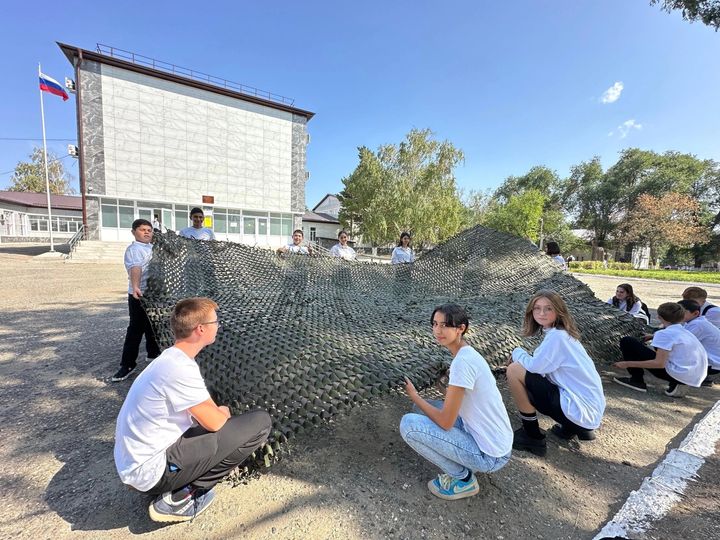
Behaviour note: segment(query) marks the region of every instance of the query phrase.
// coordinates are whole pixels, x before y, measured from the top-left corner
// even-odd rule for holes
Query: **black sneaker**
[[[594,430],[580,429],[570,429],[566,428],[560,424],[555,424],[550,431],[559,438],[566,440],[573,439],[576,435],[579,440],[586,441],[595,440],[596,436]]]
[[[714,381],[712,378],[708,377],[702,381],[701,386],[704,387],[712,387],[714,383]]]
[[[684,393],[682,389],[683,385],[677,382],[670,382],[667,389],[664,392],[667,396],[676,398],[683,397]]]
[[[125,366],[121,366],[121,368],[110,378],[111,382],[118,382],[126,380],[130,375],[134,371],[135,367],[129,368]]]
[[[522,427],[514,431],[513,446],[514,449],[523,451],[527,451],[541,457],[545,456],[547,452],[547,445],[545,435],[540,439],[531,438]]]
[[[642,381],[635,381],[629,377],[614,377],[613,381],[619,384],[637,391],[645,393],[647,392],[647,385]]]

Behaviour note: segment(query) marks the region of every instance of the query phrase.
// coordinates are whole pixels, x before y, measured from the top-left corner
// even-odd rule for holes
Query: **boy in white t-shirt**
[[[631,337],[621,338],[620,345],[624,360],[614,364],[615,367],[627,369],[631,377],[614,377],[614,382],[640,392],[647,392],[647,386],[644,380],[644,369],[659,378],[670,382],[664,394],[673,397],[680,397],[680,388],[682,384],[698,387],[707,375],[707,354],[699,340],[681,324],[685,317],[685,310],[680,304],[669,302],[660,305],[657,310],[658,319],[666,327],[653,335],[645,336],[646,340],[651,339],[654,350],[647,347],[638,339]]]
[[[293,230],[292,241],[293,242],[277,249],[277,254],[288,254],[312,255],[312,250],[310,246],[303,246],[304,234],[301,229]]]
[[[713,305],[707,301],[707,291],[700,287],[692,286],[685,289],[682,294],[683,300],[691,300],[697,302],[700,307],[700,314],[706,317],[708,321],[720,329],[720,307]]]
[[[701,307],[697,302],[690,300],[683,300],[678,303],[686,310],[684,321],[685,328],[696,336],[705,349],[708,356],[708,365],[707,376],[701,386],[713,386],[713,376],[720,373],[720,330],[701,315]]]
[[[190,210],[190,218],[193,226],[186,227],[179,231],[179,235],[188,238],[199,240],[215,240],[214,232],[209,228],[203,226],[205,217],[202,209],[197,207]]]
[[[194,358],[204,347],[214,342],[220,323],[217,316],[217,303],[207,298],[191,298],[179,301],[173,309],[170,321],[176,341],[148,366],[135,380],[119,413],[116,425],[114,456],[116,467],[122,482],[142,492],[158,496],[148,508],[151,520],[161,522],[189,521],[209,506],[214,497],[213,487],[266,441],[271,428],[271,418],[265,411],[257,410],[232,417],[227,406],[217,406],[209,394]]]

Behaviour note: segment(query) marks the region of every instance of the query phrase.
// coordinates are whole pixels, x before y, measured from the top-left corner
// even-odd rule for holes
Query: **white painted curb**
[[[682,442],[678,448],[670,451],[665,458],[654,470],[651,477],[644,479],[639,490],[631,492],[624,505],[592,540],[612,539],[617,537],[630,539],[642,538],[653,522],[663,517],[673,506],[679,502],[690,480],[694,478],[707,457],[714,454],[716,444],[720,437],[720,400],[712,408],[695,426],[692,431]]]

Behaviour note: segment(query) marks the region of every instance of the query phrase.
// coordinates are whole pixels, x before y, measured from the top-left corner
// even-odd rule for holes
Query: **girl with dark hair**
[[[522,427],[514,432],[513,448],[528,451],[539,456],[545,456],[547,449],[545,434],[540,430],[537,415],[538,411],[559,422],[550,430],[561,439],[570,439],[576,436],[581,440],[593,440],[605,410],[605,400],[601,381],[593,362],[579,340],[580,334],[566,304],[558,294],[552,291],[540,291],[531,298],[526,308],[522,331],[522,335],[528,337],[543,333],[544,339],[531,355],[522,348],[515,348],[509,360],[506,373],[511,392],[522,422]]]
[[[347,260],[356,260],[356,254],[353,248],[348,245],[348,234],[345,230],[341,230],[338,234],[338,244],[334,245],[330,250],[330,256]]]
[[[474,471],[489,473],[499,470],[509,461],[511,454],[512,432],[508,416],[491,370],[483,357],[464,340],[469,325],[467,313],[458,304],[446,304],[435,309],[431,317],[432,331],[437,342],[448,349],[453,357],[449,372],[449,380],[444,401],[428,401],[419,396],[412,382],[406,378],[406,392],[415,405],[412,413],[404,415],[400,423],[400,435],[415,451],[439,467],[444,472],[427,484],[430,492],[441,499],[453,500],[473,496],[480,490]]]
[[[551,257],[566,270],[567,268],[567,264],[565,260],[560,253],[560,248],[558,243],[554,241],[549,241],[546,245],[546,254]]]
[[[645,321],[646,325],[649,321],[647,315],[642,308],[642,301],[634,293],[632,285],[625,283],[618,285],[615,295],[606,302],[611,305],[622,311],[625,311],[632,315]]]
[[[392,253],[391,263],[394,264],[413,263],[415,259],[413,250],[410,246],[411,240],[411,235],[407,232],[401,232],[400,239],[398,245],[394,249]]]

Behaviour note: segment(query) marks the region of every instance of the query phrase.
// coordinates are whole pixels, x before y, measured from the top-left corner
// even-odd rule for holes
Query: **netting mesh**
[[[534,348],[540,341],[518,336],[526,302],[539,289],[553,289],[565,299],[582,332],[582,342],[596,363],[608,363],[620,357],[618,342],[622,335],[640,335],[643,324],[596,299],[589,287],[559,269],[558,265],[527,241],[478,226],[456,236],[419,258],[414,264],[394,266],[299,255],[278,256],[271,251],[228,242],[204,242],[182,238],[170,233],[156,236],[144,305],[162,349],[173,344],[169,323],[170,310],[179,299],[204,295],[218,302],[222,325],[215,342],[196,357],[209,389],[218,402],[230,404],[234,413],[260,407],[272,414],[274,430],[260,458],[268,465],[274,452],[291,435],[319,423],[344,410],[400,386],[405,374],[420,388],[430,385],[450,363],[450,354],[434,342],[429,323],[432,310],[438,305],[453,300],[466,308],[471,318],[468,340],[496,370],[501,367],[514,347]]]

